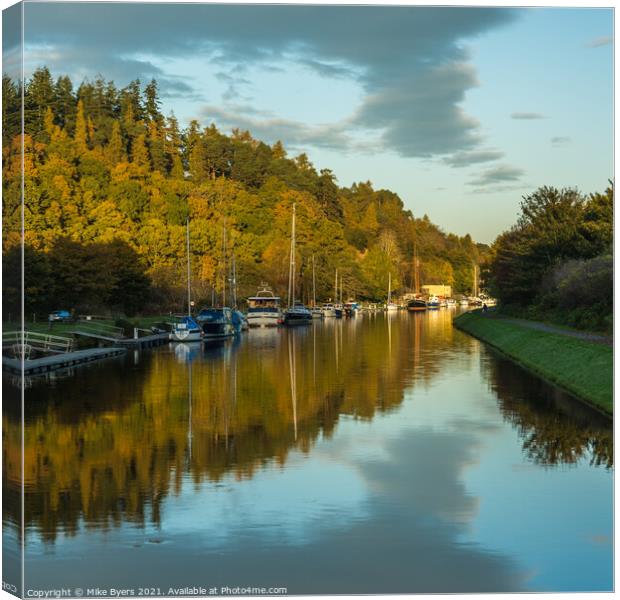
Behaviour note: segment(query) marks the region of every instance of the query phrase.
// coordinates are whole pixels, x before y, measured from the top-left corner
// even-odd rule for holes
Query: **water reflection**
[[[581,411],[569,399],[507,362],[482,349],[477,341],[454,330],[447,310],[422,314],[371,315],[351,320],[325,320],[305,329],[255,329],[237,340],[208,344],[179,344],[75,370],[73,378],[33,381],[26,393],[25,452],[25,491],[27,547],[33,561],[32,580],[64,583],[69,571],[57,570],[44,552],[57,553],[70,561],[87,554],[92,566],[83,568],[84,585],[111,584],[99,578],[98,564],[115,573],[119,584],[135,585],[136,573],[147,573],[163,585],[185,584],[203,571],[207,554],[212,585],[230,584],[242,563],[244,577],[254,585],[289,584],[291,593],[347,593],[447,591],[506,591],[526,588],[523,572],[512,557],[458,542],[477,517],[482,499],[467,492],[463,473],[476,464],[484,436],[502,427],[520,440],[531,465],[575,464],[583,456],[596,465],[612,466],[611,430],[608,423]],[[4,523],[19,523],[18,405],[4,406]],[[489,427],[458,405],[460,392],[474,405],[487,393],[492,396],[485,406],[495,420]],[[309,562],[322,576],[315,581],[307,576]],[[423,397],[435,413],[415,404]]]
[[[593,465],[603,465],[608,468],[613,467],[613,433],[609,419],[572,398],[560,389],[548,384],[499,355],[489,351],[486,359],[481,363],[483,371],[498,399],[499,406],[504,418],[515,426],[523,443],[523,449],[529,459],[544,465],[573,464],[587,456]]]

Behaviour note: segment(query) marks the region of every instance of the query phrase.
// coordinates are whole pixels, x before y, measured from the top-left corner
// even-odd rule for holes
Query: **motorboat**
[[[440,308],[440,301],[438,297],[436,296],[430,296],[427,302],[427,309],[430,310],[435,310]]]
[[[274,295],[273,291],[265,286],[258,291],[256,295],[247,299],[248,304],[247,321],[249,327],[274,327],[281,323],[283,317],[280,305],[280,297]]]
[[[322,304],[321,311],[324,318],[332,318],[336,317],[336,313],[334,305],[330,303]]]

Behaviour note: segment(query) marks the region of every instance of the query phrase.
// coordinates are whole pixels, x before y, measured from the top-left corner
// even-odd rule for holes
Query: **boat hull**
[[[306,325],[311,323],[313,319],[311,311],[301,306],[297,307],[289,309],[285,311],[283,320],[285,325],[289,326]]]
[[[174,342],[200,342],[202,339],[202,330],[176,330],[170,333],[170,340]]]
[[[247,316],[247,320],[249,328],[272,327],[277,327],[281,323],[282,319],[282,315],[279,313],[270,312],[268,313],[249,313]]]
[[[220,339],[233,336],[236,334],[235,329],[231,323],[206,323],[202,325],[203,331],[203,339]]]

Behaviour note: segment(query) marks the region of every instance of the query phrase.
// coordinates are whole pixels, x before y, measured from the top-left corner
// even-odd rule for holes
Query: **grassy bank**
[[[499,350],[520,364],[608,414],[613,414],[613,349],[606,345],[593,343],[559,334],[531,329],[512,323],[470,312],[462,314],[454,320],[455,326]]]

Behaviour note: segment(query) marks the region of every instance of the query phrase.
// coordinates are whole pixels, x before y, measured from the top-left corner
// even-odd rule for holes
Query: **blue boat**
[[[201,310],[197,316],[196,320],[202,329],[204,340],[215,339],[222,339],[234,336],[237,332],[233,323],[233,311],[227,307],[221,308],[206,308]]]

